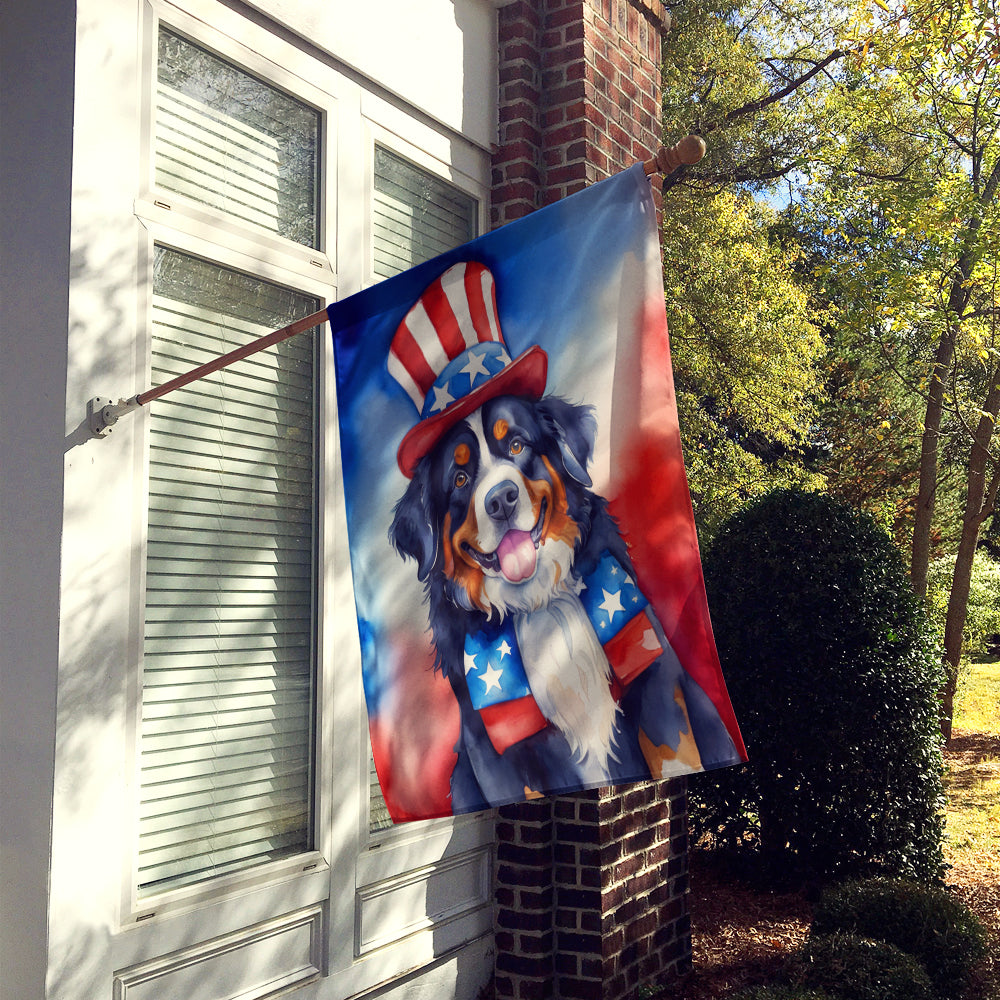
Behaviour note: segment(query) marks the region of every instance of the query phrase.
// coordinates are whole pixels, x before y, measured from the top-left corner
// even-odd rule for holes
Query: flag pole
[[[119,399],[117,403],[97,396],[88,402],[88,422],[94,436],[105,437],[119,417],[192,382],[222,369],[236,362],[322,324],[327,318],[326,309],[322,309],[201,365],[158,386],[151,388],[126,399]]]
[[[325,308],[255,340],[155,387],[146,390],[126,399],[113,400],[97,396],[87,402],[88,424],[94,437],[105,437],[120,417],[179,388],[283,341],[322,324],[328,318]],[[701,136],[689,135],[670,147],[661,146],[653,157],[643,162],[645,175],[659,174],[667,175],[682,165],[693,165],[701,160],[707,148]]]

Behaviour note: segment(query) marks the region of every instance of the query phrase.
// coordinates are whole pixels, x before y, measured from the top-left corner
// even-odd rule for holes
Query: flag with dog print
[[[373,755],[386,804],[393,821],[462,813],[546,795],[731,765],[747,759],[712,637],[679,437],[672,382],[654,201],[640,165],[329,307],[335,353],[341,455],[353,589]]]

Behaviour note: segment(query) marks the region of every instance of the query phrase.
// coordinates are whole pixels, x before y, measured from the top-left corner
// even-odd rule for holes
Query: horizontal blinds
[[[313,630],[314,599],[313,334],[303,334],[178,390],[151,405],[147,565],[140,749],[141,793],[138,859],[140,894],[185,885],[310,848],[314,679]],[[154,277],[152,383],[157,384],[318,308],[313,299],[158,247]]]
[[[156,185],[160,190],[174,192],[221,211],[235,219],[310,247],[317,247],[319,113],[259,79],[201,49],[163,27],[159,36],[160,53],[155,105],[154,154]]]
[[[374,247],[374,271],[379,278],[390,277],[468,241],[476,235],[476,201],[466,193],[380,147],[375,148],[375,188],[373,212]]]
[[[468,241],[477,235],[477,201],[466,193],[381,147],[376,145],[373,214],[373,252],[374,272],[381,279],[388,278]],[[373,759],[369,754],[369,814],[370,832],[376,832],[389,826],[392,822],[381,791]]]

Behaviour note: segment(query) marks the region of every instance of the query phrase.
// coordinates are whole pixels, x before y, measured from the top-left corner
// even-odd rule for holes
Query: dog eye
[[[510,453],[513,455],[518,455],[522,453],[525,446],[523,440],[516,438],[510,442]]]
[[[455,474],[454,481],[454,486],[459,489],[465,486],[469,480],[468,476],[464,471],[460,471]]]

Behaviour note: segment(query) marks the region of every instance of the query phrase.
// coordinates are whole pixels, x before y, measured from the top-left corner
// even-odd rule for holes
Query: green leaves
[[[874,514],[911,553],[912,585],[922,594],[930,555],[976,548],[978,528],[992,519],[999,454],[995,436],[996,392],[1000,361],[1000,0],[758,0],[711,0],[673,6],[674,28],[665,40],[663,121],[667,137],[700,130],[710,149],[699,165],[670,177],[664,237],[668,304],[677,370],[678,404],[698,528],[709,537],[726,515],[772,486],[802,484],[828,489]],[[959,561],[947,635],[960,635],[967,559]],[[949,663],[960,655],[949,640]]]
[[[717,535],[705,556],[705,576],[716,638],[729,690],[750,755],[750,764],[738,772],[691,782],[695,824],[731,845],[752,843],[762,861],[812,877],[874,871],[924,878],[938,877],[943,869],[941,763],[936,694],[942,675],[936,645],[891,540],[868,518],[829,497],[793,490],[775,492],[738,513]],[[748,827],[748,817],[757,817],[759,833]]]
[[[821,383],[824,347],[793,266],[797,251],[772,236],[773,211],[750,198],[724,193],[709,198],[679,192],[672,198],[663,233],[665,285],[678,404],[690,481],[703,527],[716,523],[746,497],[759,494],[773,485],[803,478],[794,468],[796,452],[803,446],[815,416],[815,399]]]

